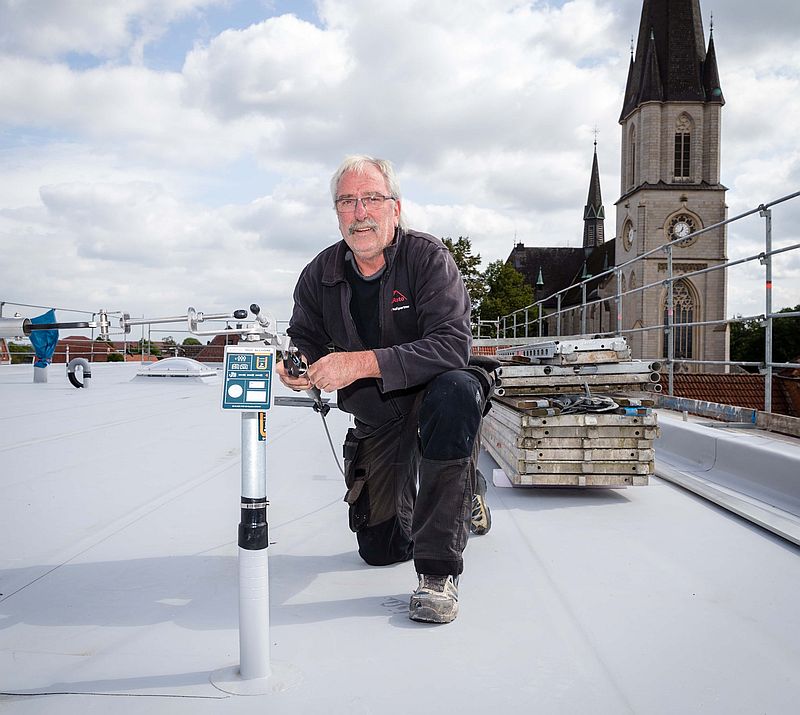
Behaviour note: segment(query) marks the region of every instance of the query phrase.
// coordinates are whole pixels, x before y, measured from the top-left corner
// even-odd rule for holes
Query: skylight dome
[[[191,358],[179,357],[174,357],[161,360],[144,367],[135,374],[134,381],[156,378],[180,378],[184,380],[208,382],[217,379],[217,371]]]

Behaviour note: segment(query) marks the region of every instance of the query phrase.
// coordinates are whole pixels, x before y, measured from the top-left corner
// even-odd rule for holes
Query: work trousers
[[[476,484],[476,467],[480,426],[491,384],[469,369],[447,371],[434,378],[419,396],[411,413],[389,422],[366,437],[358,438],[354,429],[348,430],[344,451],[350,527],[357,535],[360,556],[369,564],[384,565],[413,559],[417,572],[433,575],[459,575],[463,569],[462,555],[468,536],[472,497]]]

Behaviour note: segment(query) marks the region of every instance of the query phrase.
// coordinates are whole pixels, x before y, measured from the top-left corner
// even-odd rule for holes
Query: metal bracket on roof
[[[195,335],[204,336],[235,335],[245,342],[257,342],[262,341],[267,345],[275,346],[283,352],[289,349],[289,337],[278,333],[277,322],[271,314],[262,311],[258,304],[252,303],[250,309],[254,319],[246,322],[248,310],[238,309],[227,313],[205,314],[190,306],[185,315],[161,317],[146,317],[132,319],[128,313],[123,313],[119,323],[121,329],[127,334],[131,332],[131,326],[173,323],[186,323],[189,332]],[[226,328],[205,329],[204,322],[226,321]],[[101,311],[101,330],[103,324],[102,317],[105,313]],[[229,325],[235,320],[235,328]],[[106,315],[105,324],[110,325]]]

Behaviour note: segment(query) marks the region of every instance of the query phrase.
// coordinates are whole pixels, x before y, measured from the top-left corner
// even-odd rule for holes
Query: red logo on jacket
[[[406,302],[407,300],[406,296],[399,291],[395,289],[393,290],[391,304],[392,302],[392,311],[397,311],[407,309],[411,306],[408,305],[399,305]]]

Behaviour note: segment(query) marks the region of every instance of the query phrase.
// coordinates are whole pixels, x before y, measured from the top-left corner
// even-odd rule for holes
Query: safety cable
[[[319,413],[321,417],[322,421],[337,467],[344,477],[344,470],[338,459],[337,453],[328,428],[326,419],[324,414],[320,411]]]

